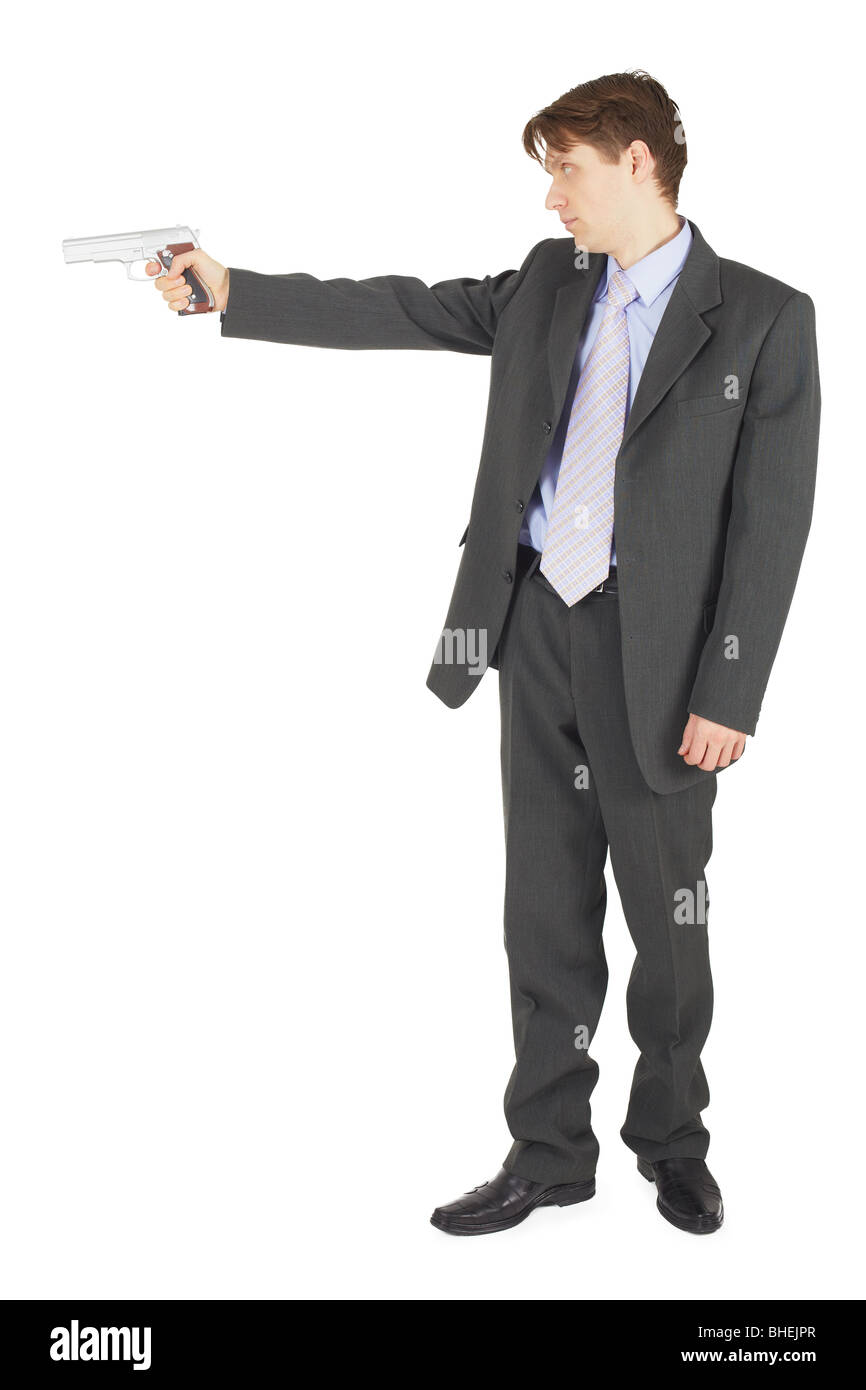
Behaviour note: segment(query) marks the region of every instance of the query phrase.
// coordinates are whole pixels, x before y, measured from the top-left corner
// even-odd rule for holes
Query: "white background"
[[[861,635],[862,401],[852,321],[859,293],[859,164],[853,11],[828,4],[803,24],[782,4],[750,9],[747,25],[712,6],[655,15],[636,4],[582,22],[571,3],[510,12],[497,5],[220,5],[160,16],[97,1],[19,11],[5,26],[4,445],[0,526],[2,910],[2,1297],[11,1298],[637,1299],[862,1297],[863,997]],[[442,352],[344,352],[221,339],[218,316],[180,320],[119,265],[65,267],[62,238],[189,222],[223,264],[321,275],[415,274],[427,282],[516,268],[535,241],[562,231],[543,203],[549,182],[519,143],[525,120],[578,81],[642,66],[663,82],[683,114],[690,158],[679,203],[714,249],[808,292],[816,302],[823,401],[818,497],[801,578],[754,740],[719,785],[709,880],[716,1012],[704,1059],[711,1088],[709,1163],[725,1194],[726,1224],[707,1242],[665,1224],[619,1135],[636,1052],[626,1029],[624,994],[633,952],[609,870],[608,1000],[593,1051],[602,1068],[592,1113],[602,1148],[596,1200],[482,1240],[454,1240],[428,1225],[431,1210],[495,1174],[510,1144],[501,1102],[513,1059],[502,921],[503,857],[496,673],[456,712],[425,688],[460,555],[483,433],[489,359]]]

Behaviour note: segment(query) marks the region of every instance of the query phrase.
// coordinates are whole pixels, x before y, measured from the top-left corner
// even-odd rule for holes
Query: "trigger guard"
[[[159,276],[152,276],[146,273],[139,275],[133,275],[133,265],[146,265],[148,261],[127,262],[127,277],[133,281],[142,282],[148,282],[152,283]],[[168,274],[160,265],[160,274]],[[155,261],[159,264],[158,258],[155,254],[151,259]]]

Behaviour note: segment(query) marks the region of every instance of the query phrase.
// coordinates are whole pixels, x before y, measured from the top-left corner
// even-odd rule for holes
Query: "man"
[[[523,143],[552,179],[545,203],[569,234],[538,242],[518,270],[427,285],[409,276],[319,280],[307,274],[267,275],[221,266],[200,250],[180,256],[156,284],[173,310],[187,307],[182,271],[192,265],[213,291],[225,336],[326,347],[443,349],[492,356],[487,425],[465,544],[446,622],[426,683],[449,707],[470,697],[488,663],[499,671],[506,852],[505,939],[511,984],[515,1063],[504,1099],[513,1143],[495,1177],[434,1211],[432,1223],[450,1234],[482,1234],[512,1227],[541,1205],[569,1205],[593,1196],[599,1147],[590,1123],[590,1096],[599,1072],[589,1053],[608,982],[602,938],[607,851],[637,954],[627,993],[629,1029],[640,1051],[621,1136],[656,1189],[660,1213],[684,1232],[709,1233],[723,1223],[722,1197],[705,1161],[710,1137],[700,1118],[710,1096],[700,1058],[712,1015],[705,875],[717,774],[739,759],[756,723],[796,583],[813,510],[820,404],[813,303],[807,294],[745,265],[717,257],[695,224],[676,213],[686,149],[678,112],[662,86],[644,73],[623,73],[581,84],[531,119]]]

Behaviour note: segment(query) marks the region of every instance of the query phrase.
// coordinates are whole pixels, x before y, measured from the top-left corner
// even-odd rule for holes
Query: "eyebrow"
[[[553,160],[554,166],[562,164],[564,162],[572,162],[572,156],[564,155]],[[544,171],[549,174],[552,172],[547,159],[545,159],[543,166]]]

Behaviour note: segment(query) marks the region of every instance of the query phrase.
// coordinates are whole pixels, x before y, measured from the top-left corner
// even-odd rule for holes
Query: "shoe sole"
[[[554,1206],[564,1207],[576,1204],[592,1198],[596,1191],[596,1183],[593,1179],[583,1183],[559,1185],[542,1193],[519,1212],[509,1217],[481,1224],[469,1225],[460,1224],[452,1218],[440,1216],[435,1211],[430,1220],[431,1224],[446,1233],[456,1235],[478,1235],[497,1232],[512,1228],[527,1218],[536,1208],[544,1206]]]
[[[659,1195],[656,1204],[657,1208],[663,1217],[678,1229],[694,1234],[708,1234],[717,1231],[723,1223],[724,1213],[723,1205],[717,1217],[699,1217],[692,1220],[676,1216],[663,1205]],[[650,1163],[638,1157],[637,1162],[638,1171],[647,1180],[655,1184],[655,1176]]]

